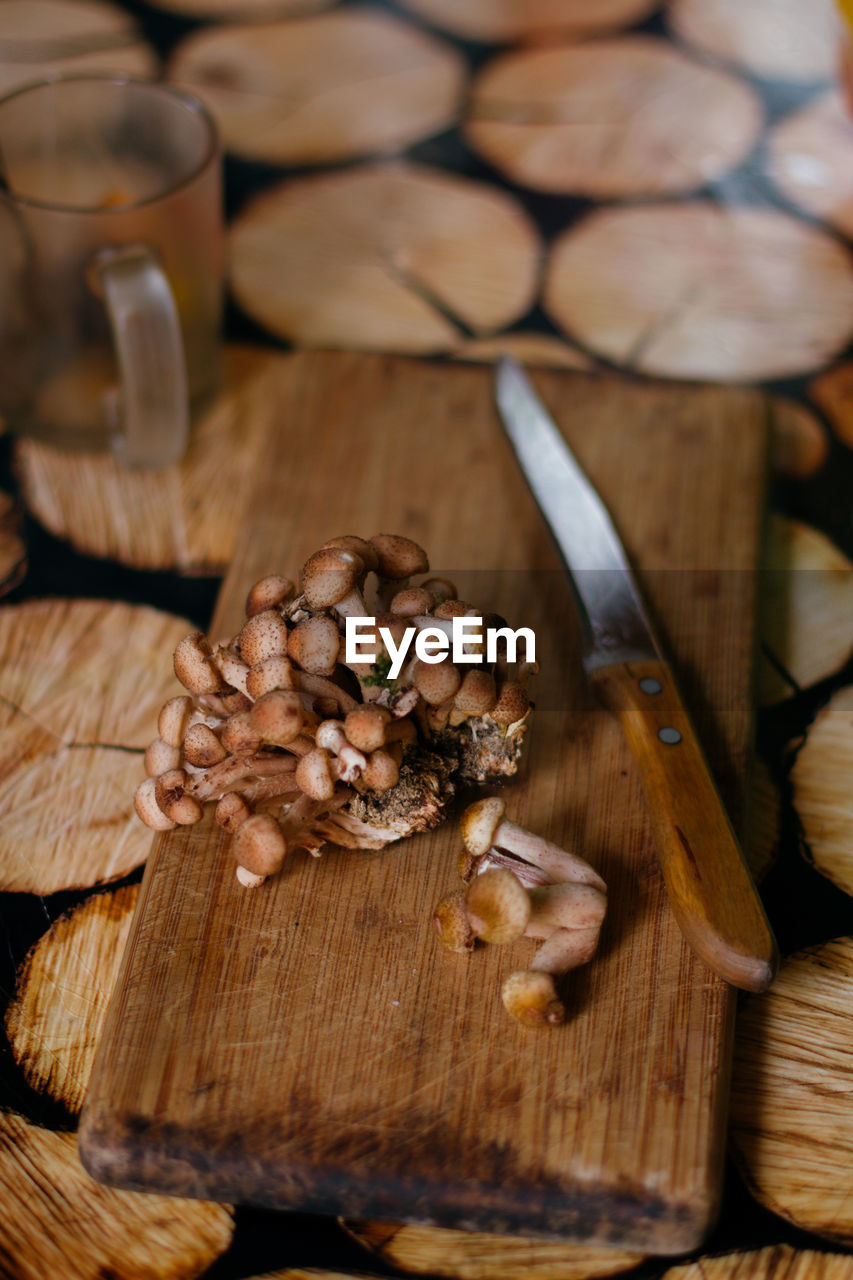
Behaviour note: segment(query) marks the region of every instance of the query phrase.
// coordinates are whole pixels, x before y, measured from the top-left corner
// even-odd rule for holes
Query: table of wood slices
[[[5,1008],[0,1085],[0,1274],[14,1278],[420,1276],[478,1280],[570,1280],[619,1274],[685,1280],[853,1280],[853,343],[853,124],[838,75],[840,33],[830,0],[400,0],[367,4],[328,0],[41,0],[0,2],[0,89],[57,71],[116,70],[169,78],[203,97],[224,136],[230,268],[223,392],[198,424],[186,460],[164,472],[128,475],[106,456],[72,455],[0,435],[0,990]],[[174,690],[168,654],[189,629],[207,629],[237,546],[249,489],[261,468],[283,360],[305,346],[484,364],[508,350],[533,369],[566,370],[635,387],[727,383],[763,396],[772,426],[768,509],[759,576],[759,639],[748,851],[783,957],[769,994],[738,997],[724,1187],[718,1220],[700,1247],[684,1257],[397,1222],[329,1217],[111,1189],[91,1180],[78,1159],[75,1131],[152,841],[131,806],[159,706]],[[369,491],[344,509],[370,514]],[[464,476],[447,490],[464,502]],[[304,501],[319,490],[309,468]]]

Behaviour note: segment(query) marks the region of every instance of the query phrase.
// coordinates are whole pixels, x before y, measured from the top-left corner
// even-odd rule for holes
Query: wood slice
[[[788,1245],[780,1244],[749,1252],[739,1252],[713,1257],[703,1257],[667,1270],[660,1280],[853,1280],[853,1258],[846,1255],[794,1249]]]
[[[12,496],[0,490],[0,595],[5,594],[14,588],[23,578],[27,567],[26,546],[21,535],[20,513]]]
[[[148,0],[157,8],[198,19],[242,22],[263,21],[292,16],[298,16],[332,7],[338,0]]]
[[[768,0],[670,0],[667,12],[669,23],[676,34],[702,52],[764,77],[787,79],[796,82],[810,82],[831,79],[836,72],[838,52],[838,22],[832,0]]]
[[[853,275],[849,253],[833,238],[780,212],[755,208],[730,208],[699,201],[686,204],[651,205],[598,210],[559,237],[553,246],[545,282],[544,305],[556,324],[591,350],[619,364],[650,374],[721,381],[749,381],[793,376],[820,367],[845,347],[853,332]]]
[[[853,1241],[853,1199],[850,1194],[850,1178],[853,1165],[853,1109],[850,1105],[850,1062],[853,1045],[850,1011],[853,1000],[853,940],[845,938],[796,955],[784,962],[772,989],[761,997],[748,1000],[739,1016],[736,1035],[731,1110],[731,1137],[734,1151],[755,1196],[764,1205],[802,1229],[849,1244]]]
[[[158,710],[166,698],[181,691],[164,658],[192,627],[187,621],[145,607],[79,600],[50,600],[0,608],[0,890],[47,893],[61,889],[86,887],[125,875],[146,858],[152,838],[133,813],[133,792],[140,776],[140,752],[151,740]]]
[[[402,6],[416,13],[428,22],[464,38],[484,42],[511,42],[537,38],[557,32],[579,36],[624,27],[643,20],[658,6],[658,0],[597,0],[593,5],[587,0],[465,0],[464,5],[455,0],[400,0]]]
[[[83,905],[59,917],[29,952],[19,974],[16,995],[6,1012],[6,1030],[15,1057],[32,1089],[63,1103],[71,1114],[78,1114],[84,1100],[95,1051],[118,972],[139,890],[135,885],[91,897]]]
[[[772,415],[771,455],[774,470],[784,476],[801,479],[807,478],[819,470],[826,460],[829,449],[829,442],[826,430],[810,409],[795,401],[774,395],[771,399]]]
[[[191,35],[178,47],[170,63],[170,77],[201,97],[215,116],[228,150],[250,159],[292,166],[324,164],[364,155],[391,153],[448,128],[456,119],[465,76],[465,62],[453,47],[385,13],[348,7],[315,17],[272,24],[207,28]]]
[[[767,143],[767,172],[782,194],[805,212],[830,224],[847,236],[853,235],[853,123],[838,91],[832,91],[810,102],[802,109],[785,118],[771,131]]]
[[[594,1277],[614,1275],[638,1265],[645,1255],[620,1250],[521,1238],[414,1225],[401,1225],[364,1221],[344,1221],[342,1225],[355,1240],[380,1258],[383,1263],[411,1274],[449,1277],[453,1280],[515,1280],[522,1276],[532,1280],[590,1280]]]
[[[543,333],[518,331],[488,338],[470,340],[462,344],[451,353],[458,360],[491,363],[505,354],[511,355],[522,364],[533,367],[572,369],[587,372],[595,368],[594,362],[584,353],[559,339]]]
[[[212,1203],[117,1191],[95,1183],[84,1171],[78,1157],[75,1134],[51,1132],[31,1125],[23,1117],[8,1112],[0,1114],[0,1197],[4,1207],[3,1274],[18,1280],[42,1280],[46,1277],[72,1277],[76,1280],[139,1280],[143,1277],[160,1280],[188,1280],[202,1274],[228,1246],[234,1230],[230,1208]]]
[[[838,691],[816,717],[798,754],[791,774],[795,808],[802,827],[804,840],[816,868],[847,893],[853,894],[853,759],[853,685]]]
[[[805,523],[775,515],[769,522],[763,557],[762,589],[760,595],[760,639],[763,656],[759,668],[758,697],[761,705],[770,705],[835,673],[845,662],[853,647],[853,563],[823,534]]]
[[[411,353],[440,352],[456,348],[465,329],[481,335],[511,325],[531,306],[537,285],[540,251],[537,233],[529,218],[510,196],[482,183],[414,165],[388,163],[303,179],[277,186],[251,201],[232,225],[230,248],[233,293],[244,310],[272,332],[302,344]]]
[[[158,67],[155,53],[141,38],[135,23],[123,9],[104,0],[5,0],[0,6],[0,92],[4,93],[20,85],[56,74],[123,72],[144,76],[153,75]]]
[[[249,481],[256,470],[271,416],[279,412],[271,380],[286,357],[259,349],[235,347],[226,352],[224,383],[216,400],[193,427],[188,452],[180,463],[155,473],[123,469],[110,454],[71,454],[31,441],[18,441],[14,458],[26,507],[48,530],[83,552],[145,569],[176,569],[186,573],[221,571],[231,558]]]
[[[809,392],[814,401],[827,417],[835,435],[847,446],[853,447],[853,362],[845,362],[826,372],[819,375],[810,383]]]
[[[751,150],[761,129],[763,109],[753,90],[729,74],[694,62],[660,39],[638,36],[570,46],[538,48],[514,52],[490,63],[474,82],[464,131],[471,146],[514,182],[544,192],[577,194],[599,199],[684,192],[695,189],[741,163]]]

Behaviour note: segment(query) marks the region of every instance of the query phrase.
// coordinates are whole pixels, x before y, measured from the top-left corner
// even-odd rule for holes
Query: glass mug
[[[160,467],[180,459],[186,448],[191,410],[213,390],[218,382],[224,252],[221,157],[216,130],[204,107],[187,94],[161,84],[126,77],[68,76],[20,88],[0,100],[0,413],[11,430],[61,447],[91,449],[112,446],[125,466]]]

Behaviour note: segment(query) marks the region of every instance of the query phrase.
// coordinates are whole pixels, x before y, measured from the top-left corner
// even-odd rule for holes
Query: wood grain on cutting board
[[[326,1213],[610,1242],[663,1254],[695,1247],[715,1213],[721,1170],[734,996],[686,948],[667,906],[637,775],[617,725],[587,699],[578,679],[570,593],[554,550],[496,421],[489,369],[356,354],[298,353],[276,382],[276,429],[210,631],[215,640],[238,628],[247,586],[273,568],[293,575],[315,546],[336,533],[402,532],[424,543],[434,568],[456,579],[461,597],[536,630],[542,668],[523,772],[503,790],[511,817],[583,854],[606,876],[610,905],[597,960],[563,980],[569,1016],[564,1027],[534,1033],[510,1021],[500,1002],[500,980],[534,953],[531,940],[454,956],[437,945],[430,920],[436,900],[457,885],[458,834],[454,822],[376,854],[328,851],[318,860],[296,853],[281,876],[250,892],[237,885],[227,839],[210,820],[156,838],[81,1124],[81,1151],[94,1176],[119,1185]],[[749,391],[631,382],[551,371],[534,379],[615,516],[676,662],[686,696],[736,824],[741,823],[750,738],[754,595],[766,445],[764,401]]]

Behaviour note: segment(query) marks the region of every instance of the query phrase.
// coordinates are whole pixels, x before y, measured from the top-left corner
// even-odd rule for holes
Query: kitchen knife
[[[663,657],[623,547],[608,512],[518,363],[505,356],[496,368],[495,391],[500,417],[524,474],[563,559],[578,603],[585,639],[584,667],[597,697],[619,719],[642,778],[662,871],[673,913],[686,940],[707,966],[730,984],[752,991],[762,991],[771,984],[779,960],[776,944],[735,835],[678,692],[670,666]]]

